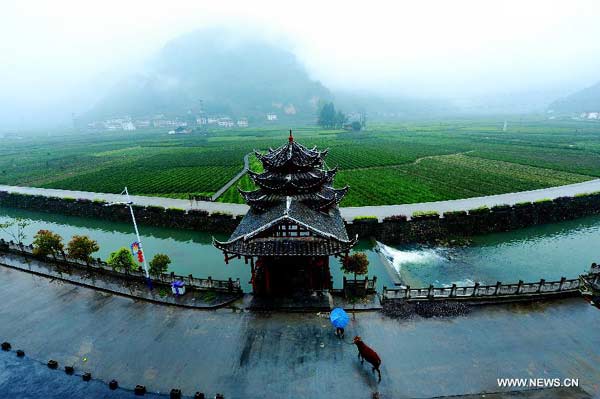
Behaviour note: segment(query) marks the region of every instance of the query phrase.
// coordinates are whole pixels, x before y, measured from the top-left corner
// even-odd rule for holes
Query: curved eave
[[[286,144],[274,150],[270,148],[268,154],[263,154],[255,150],[254,152],[256,156],[263,164],[266,167],[275,169],[290,166],[300,167],[301,168],[312,167],[323,162],[323,158],[327,155],[328,149],[321,151],[316,150],[316,145],[313,149],[309,149],[294,141]]]
[[[297,224],[311,231],[316,234],[322,238],[326,239],[330,239],[338,241],[342,243],[350,243],[352,240],[345,240],[339,239],[336,235],[329,233],[325,232],[314,227],[295,218],[288,215],[283,215],[262,226],[257,229],[228,241],[219,242],[224,245],[233,243],[242,239],[246,241],[250,240],[255,237],[262,232],[267,230],[271,228],[281,222],[286,221],[292,222]]]
[[[308,190],[332,182],[337,172],[336,168],[326,171],[324,171],[322,176],[307,184],[301,184],[297,183],[293,180],[286,180],[282,179],[278,184],[268,184],[271,182],[269,178],[264,176],[266,172],[261,174],[254,172],[248,171],[251,178],[258,186],[264,189],[272,191],[284,191],[288,189]]]
[[[266,196],[259,191],[261,190],[245,191],[238,187],[238,191],[246,203],[250,201],[255,201],[260,200],[265,198]]]
[[[257,241],[250,241],[236,240],[229,244],[220,242],[213,239],[213,245],[227,254],[231,254],[243,256],[337,256],[349,252],[358,240],[358,235],[353,239],[348,241],[330,240],[321,239],[317,240],[313,240],[281,238],[271,240]]]

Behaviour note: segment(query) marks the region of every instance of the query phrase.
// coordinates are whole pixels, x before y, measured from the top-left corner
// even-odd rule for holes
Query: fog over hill
[[[159,113],[180,115],[201,110],[238,117],[261,118],[269,111],[300,124],[313,117],[317,99],[333,99],[337,107],[349,113],[365,110],[371,121],[381,118],[431,117],[453,115],[544,112],[552,104],[562,110],[595,107],[592,88],[572,97],[568,95],[600,81],[600,42],[593,38],[600,36],[600,3],[593,0],[560,1],[549,4],[543,0],[488,2],[474,0],[402,2],[374,2],[359,7],[339,1],[278,2],[271,0],[244,2],[170,0],[168,12],[162,4],[139,0],[91,2],[67,0],[36,2],[25,1],[0,3],[0,49],[0,129],[25,131],[31,128],[70,127],[74,114],[79,120]]]
[[[184,35],[171,41],[145,65],[145,70],[122,81],[87,114],[87,118],[95,119],[126,115],[141,117],[159,114],[177,116],[204,111],[209,114],[222,114],[236,117],[263,118],[266,113],[276,111],[282,115],[305,117],[314,117],[319,99],[330,100],[332,96],[331,92],[319,82],[310,78],[304,68],[292,53],[260,39],[244,37],[222,29],[207,29]]]
[[[244,36],[230,30],[211,28],[197,31],[172,40],[157,54],[148,61],[142,74],[137,73],[118,83],[112,91],[83,116],[83,120],[95,120],[120,116],[145,117],[161,114],[168,116],[197,115],[202,112],[208,115],[226,115],[236,118],[245,117],[252,121],[264,122],[266,113],[277,113],[279,121],[288,119],[296,122],[315,122],[318,104],[323,101],[334,101],[347,112],[368,112],[378,118],[425,115],[447,112],[453,109],[445,100],[432,101],[399,96],[387,97],[344,90],[333,93],[319,81],[311,78],[302,64],[293,53],[283,48],[284,44],[274,44],[263,38]]]
[[[549,110],[561,114],[569,113],[570,114],[576,114],[586,112],[600,112],[600,82],[592,86],[578,91],[555,101],[549,106]]]

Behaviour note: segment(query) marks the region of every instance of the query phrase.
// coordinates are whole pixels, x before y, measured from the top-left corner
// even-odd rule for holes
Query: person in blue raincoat
[[[335,333],[340,339],[344,338],[345,327],[346,327],[350,319],[347,313],[341,308],[334,308],[330,314],[330,320],[332,324],[336,329]]]

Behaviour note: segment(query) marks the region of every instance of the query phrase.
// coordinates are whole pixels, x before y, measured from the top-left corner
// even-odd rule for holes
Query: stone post
[[[566,280],[566,278],[565,277],[561,277],[559,287],[559,291],[562,291],[563,289],[564,284]]]
[[[545,283],[545,279],[541,278],[543,279],[540,279],[539,286],[537,291],[538,293],[542,292],[542,289]]]

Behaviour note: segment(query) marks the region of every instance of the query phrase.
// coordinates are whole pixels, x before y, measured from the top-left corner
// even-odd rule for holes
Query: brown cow
[[[357,347],[359,352],[358,356],[361,361],[361,364],[363,364],[365,358],[373,367],[371,372],[378,371],[379,381],[380,383],[381,379],[381,374],[379,368],[381,364],[381,359],[375,351],[369,347],[362,341],[360,336],[355,336],[353,342]]]

